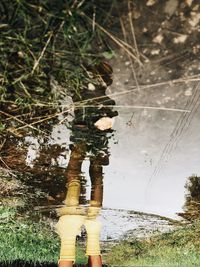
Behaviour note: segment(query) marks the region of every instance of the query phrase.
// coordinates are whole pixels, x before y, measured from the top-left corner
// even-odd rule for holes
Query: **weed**
[[[0,217],[1,223],[0,227],[1,243],[0,256],[1,262],[12,262],[16,260],[23,260],[27,262],[58,262],[60,241],[56,233],[50,228],[49,224],[42,221],[35,222],[18,214],[16,209],[12,207],[0,206]],[[83,250],[78,246],[77,253],[77,263],[82,263],[86,262],[86,259]]]
[[[2,29],[0,40],[0,90],[2,109],[2,118],[0,124],[0,131],[8,130],[17,135],[17,132],[12,129],[22,126],[37,130],[37,127],[29,126],[30,123],[35,123],[34,114],[41,115],[45,114],[49,121],[56,118],[56,113],[60,108],[56,96],[51,84],[52,77],[57,83],[57,93],[63,97],[72,94],[80,96],[79,91],[82,87],[85,80],[89,78],[85,70],[84,66],[97,61],[102,57],[104,51],[99,52],[93,45],[94,41],[102,43],[102,36],[96,29],[92,28],[87,15],[83,16],[83,14],[92,14],[94,10],[99,14],[96,19],[105,16],[105,12],[101,16],[97,9],[102,8],[102,4],[96,7],[94,3],[90,3],[90,1],[75,1],[53,0],[37,1],[33,0],[29,1],[20,1],[2,0],[0,4],[0,25]],[[36,125],[41,125],[45,121],[39,121]],[[105,57],[111,56],[109,50]],[[103,4],[109,8],[110,4]],[[15,118],[17,113],[18,119]]]
[[[124,241],[113,247],[106,257],[106,262],[111,266],[131,266],[199,266],[200,262],[200,258],[199,254],[200,244],[199,237],[198,239],[200,228],[199,221],[196,221],[191,224],[180,227],[175,230],[171,232],[155,235],[148,239],[140,240],[135,240],[134,242]]]

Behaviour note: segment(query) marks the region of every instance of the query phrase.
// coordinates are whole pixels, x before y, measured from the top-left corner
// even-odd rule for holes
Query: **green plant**
[[[0,131],[6,129],[11,132],[18,135],[20,131],[26,128],[39,131],[38,125],[43,125],[50,120],[55,120],[63,108],[58,100],[74,93],[79,99],[80,93],[86,80],[90,80],[84,66],[95,62],[102,58],[102,51],[98,51],[98,46],[93,46],[94,42],[99,42],[103,44],[101,31],[92,27],[90,15],[95,11],[97,15],[97,21],[106,21],[107,14],[104,9],[109,7],[111,4],[102,3],[96,5],[89,1],[59,0],[59,1],[40,0],[22,1],[2,0],[0,4],[0,23],[2,30],[0,40],[0,90],[2,110],[1,111],[2,118],[0,127]],[[110,57],[108,46],[106,49],[108,57]],[[47,130],[42,127],[44,132]]]
[[[0,209],[0,218],[1,222],[0,227],[1,244],[0,255],[0,262],[11,262],[15,260],[20,260],[36,262],[57,262],[59,255],[59,246],[60,242],[58,237],[56,233],[51,229],[49,224],[41,220],[37,221],[33,221],[29,218],[23,217],[19,214],[18,215],[17,209],[9,207],[3,206]],[[82,263],[87,262],[83,251],[79,245],[77,252],[77,263]]]
[[[180,227],[168,233],[158,234],[147,239],[136,240],[133,242],[125,241],[119,242],[119,244],[113,247],[105,258],[107,263],[111,266],[167,266],[200,266],[200,257],[199,253],[200,245],[199,236],[200,226],[199,221],[196,221],[191,224]]]

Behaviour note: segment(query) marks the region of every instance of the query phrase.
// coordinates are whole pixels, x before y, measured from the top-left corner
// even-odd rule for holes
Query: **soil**
[[[152,0],[131,1],[130,7],[127,1],[123,1],[118,4],[118,8],[114,10],[111,15],[109,29],[113,35],[125,42],[130,46],[120,47],[120,52],[117,56],[117,58],[126,56],[124,67],[129,69],[133,66],[137,78],[138,84],[149,84],[191,76],[199,74],[200,68],[199,58],[200,54],[200,46],[199,42],[200,32],[200,5],[198,0],[189,1],[187,0],[183,1],[173,0],[164,1]],[[130,57],[124,47],[130,49],[135,56],[135,60]],[[137,64],[139,59],[141,64]],[[113,63],[116,63],[114,58]],[[117,65],[113,64],[114,68]]]

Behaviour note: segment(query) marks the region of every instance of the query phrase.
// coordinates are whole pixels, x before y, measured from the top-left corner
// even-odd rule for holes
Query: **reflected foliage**
[[[186,199],[185,201],[184,208],[185,212],[184,213],[180,213],[181,216],[187,219],[192,220],[196,219],[200,219],[200,177],[196,175],[193,175],[189,177],[185,187],[187,191],[185,198]]]
[[[23,136],[23,130],[29,128],[26,124],[33,123],[41,119],[45,119],[45,123],[35,123],[46,133],[48,124],[46,122],[55,119],[56,113],[62,109],[56,96],[64,96],[78,92],[85,79],[91,80],[86,74],[83,66],[86,62],[90,64],[102,58],[101,52],[110,49],[104,44],[103,37],[96,30],[91,32],[91,26],[90,17],[94,9],[97,13],[96,20],[102,19],[103,22],[108,15],[99,11],[103,9],[109,10],[111,4],[101,3],[96,5],[93,1],[67,1],[61,0],[57,1],[53,0],[38,1],[34,0],[28,1],[20,1],[2,0],[0,3],[0,23],[1,27],[0,48],[0,99],[2,106],[2,117],[0,120],[0,135],[6,129],[18,136]],[[16,127],[24,125],[23,129],[17,130]],[[19,115],[18,120],[11,116]],[[51,115],[54,114],[53,118],[47,118]],[[31,130],[39,128],[34,126]],[[5,120],[9,117],[12,120]]]

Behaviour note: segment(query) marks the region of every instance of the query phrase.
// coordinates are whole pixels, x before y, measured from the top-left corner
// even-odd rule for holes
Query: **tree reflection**
[[[184,211],[184,213],[180,213],[179,215],[180,215],[186,219],[192,220],[199,219],[200,217],[200,177],[196,175],[193,175],[189,177],[187,182],[186,183],[185,187],[187,191],[185,198]]]

